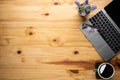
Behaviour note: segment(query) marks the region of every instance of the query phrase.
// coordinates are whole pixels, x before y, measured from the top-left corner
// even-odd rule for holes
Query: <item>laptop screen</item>
[[[113,20],[118,26],[120,29],[120,10],[119,12],[120,8],[120,0],[115,0],[113,1],[107,6],[105,8],[106,11]]]

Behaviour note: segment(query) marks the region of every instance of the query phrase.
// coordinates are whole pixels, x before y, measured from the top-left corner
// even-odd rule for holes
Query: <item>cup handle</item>
[[[98,69],[96,68],[92,70],[94,71],[92,72],[98,72]]]

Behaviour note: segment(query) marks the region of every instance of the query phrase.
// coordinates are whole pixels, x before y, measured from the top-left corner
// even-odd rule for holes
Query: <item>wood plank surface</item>
[[[103,62],[103,61],[95,49],[92,45],[86,38],[80,30],[79,26],[86,20],[79,16],[76,6],[77,7],[74,3],[74,0],[0,0],[0,80],[96,80],[94,71],[93,70],[95,66],[95,63],[99,62]],[[97,9],[89,14],[87,17],[87,19],[91,17],[106,6],[108,4],[112,1],[110,0],[89,0],[91,5],[97,5]],[[120,72],[120,67],[119,69],[115,61],[120,61],[120,55],[118,55],[110,61],[115,67],[116,71],[115,76],[111,79],[114,80],[119,80]],[[80,0],[78,1],[82,2],[85,0]]]

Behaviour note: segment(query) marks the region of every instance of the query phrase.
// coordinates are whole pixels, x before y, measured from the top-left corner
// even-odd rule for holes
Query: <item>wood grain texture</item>
[[[82,24],[85,20],[79,16],[78,12],[74,3],[74,0],[0,0],[0,80],[96,80],[95,75],[93,71],[95,63],[103,61],[95,49],[92,45],[86,38],[83,34],[79,29],[79,25]],[[106,6],[107,4],[111,2],[111,0],[90,0],[90,4],[93,5],[97,5],[98,8],[87,16],[87,19],[91,17]],[[120,60],[120,54],[113,59],[112,58],[111,63],[115,66],[116,72],[114,78],[113,76],[113,80],[117,80],[120,75],[120,69],[115,62]],[[83,0],[79,1],[83,2]]]

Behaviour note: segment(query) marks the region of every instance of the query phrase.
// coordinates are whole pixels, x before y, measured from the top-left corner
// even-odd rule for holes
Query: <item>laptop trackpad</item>
[[[97,49],[101,48],[102,47],[107,44],[104,40],[100,35],[99,33],[89,33],[90,35],[89,40],[90,38],[90,40]]]

